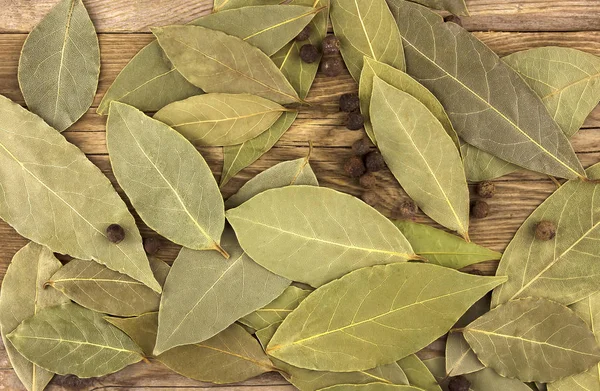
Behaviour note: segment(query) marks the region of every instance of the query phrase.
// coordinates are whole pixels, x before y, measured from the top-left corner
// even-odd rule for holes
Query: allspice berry
[[[312,30],[310,25],[306,25],[303,30],[299,33],[295,39],[297,40],[295,41],[304,41],[309,39],[311,34]]]
[[[463,376],[457,376],[451,378],[448,384],[448,390],[451,391],[469,391],[471,383],[470,381]]]
[[[368,172],[364,174],[359,178],[359,182],[361,186],[368,189],[371,188],[375,187],[377,183],[377,179],[374,173]]]
[[[158,238],[154,237],[144,238],[143,244],[145,252],[149,255],[154,255],[159,251],[160,247],[160,241]]]
[[[340,52],[340,42],[338,38],[334,35],[328,35],[323,39],[322,44],[323,53],[327,55],[331,54],[335,54]]]
[[[339,105],[341,111],[348,112],[353,112],[359,109],[360,105],[360,101],[358,95],[355,93],[347,93],[340,96]]]
[[[123,241],[125,237],[125,230],[120,225],[116,224],[112,224],[107,227],[106,232],[107,237],[110,242],[117,244]]]
[[[342,60],[338,57],[330,57],[324,59],[321,63],[321,70],[326,76],[330,77],[334,77],[340,75],[344,69],[344,65]]]
[[[352,150],[355,154],[360,156],[365,155],[370,152],[371,143],[369,139],[367,138],[363,138],[353,143],[352,148]]]
[[[300,49],[300,57],[304,63],[312,63],[316,62],[319,58],[319,52],[316,46],[311,44],[304,44]]]
[[[446,22],[454,23],[462,27],[463,26],[462,23],[461,18],[455,15],[452,15],[445,17],[444,20]]]
[[[535,236],[537,240],[544,241],[548,241],[554,238],[556,234],[556,226],[554,222],[548,221],[541,221],[536,225],[535,232]]]
[[[478,200],[473,203],[471,211],[472,216],[479,219],[487,217],[489,213],[490,209],[489,205],[484,201]]]
[[[495,185],[493,182],[487,181],[483,181],[485,182],[480,182],[477,186],[477,195],[483,198],[492,198],[495,194]]]
[[[417,214],[418,210],[418,206],[416,204],[413,200],[406,200],[399,204],[396,210],[396,213],[399,218],[408,219],[413,217]]]
[[[357,178],[363,175],[366,171],[366,169],[362,159],[357,156],[353,156],[346,161],[344,165],[344,170],[347,175],[352,178]]]
[[[351,112],[353,113],[348,113],[346,121],[346,128],[350,130],[359,130],[363,128],[364,126],[364,117],[358,112]]]
[[[374,207],[378,204],[379,200],[379,196],[378,195],[375,191],[371,190],[366,190],[361,196],[362,201],[371,206]]]
[[[385,169],[386,165],[383,157],[379,151],[373,151],[366,155],[365,160],[365,164],[368,171],[372,172],[376,172]]]

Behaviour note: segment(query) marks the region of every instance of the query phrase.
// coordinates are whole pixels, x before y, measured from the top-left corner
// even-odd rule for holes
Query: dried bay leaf
[[[243,40],[216,30],[212,30],[198,26],[172,26],[161,28],[156,28],[152,31],[158,39],[160,45],[180,73],[190,82],[207,92],[240,93],[249,93],[269,99],[281,104],[302,102],[296,92],[281,72],[264,52]]]
[[[4,190],[0,196],[0,217],[16,229],[18,233],[59,253],[68,254],[79,259],[94,260],[144,283],[157,292],[161,290],[152,273],[142,246],[142,240],[134,219],[129,212],[126,205],[100,170],[88,160],[84,154],[40,118],[0,95],[0,116],[3,124],[0,128],[0,186]],[[106,238],[106,228],[111,224],[119,224],[126,232],[125,239],[116,245]],[[28,207],[23,207],[26,199]]]
[[[128,335],[142,350],[146,357],[152,357],[157,335],[158,321],[158,312],[150,312],[136,317],[125,318],[106,316],[104,319]]]
[[[408,0],[415,3],[417,3],[435,9],[440,10],[444,10],[460,16],[469,16],[469,14],[465,0]]]
[[[140,216],[148,226],[166,238],[185,247],[198,250],[215,250],[227,256],[219,244],[224,227],[224,204],[217,184],[208,165],[198,151],[181,135],[166,125],[150,118],[136,108],[115,101],[111,108],[107,124],[107,144],[112,167],[116,178]]]
[[[283,187],[293,185],[304,185],[319,186],[318,181],[309,163],[309,157],[307,157],[279,163],[257,175],[241,187],[239,191],[228,199],[225,203],[225,208],[236,208],[256,195],[270,189]]]
[[[502,254],[488,249],[471,242],[467,242],[463,239],[457,236],[435,228],[425,224],[420,224],[405,220],[394,220],[393,222],[400,230],[410,243],[416,254],[423,257],[432,263],[455,269],[459,269],[480,262],[500,259]]]
[[[384,0],[375,0],[364,2],[353,0],[331,0],[331,8],[330,15],[334,31],[341,43],[341,54],[350,73],[357,82],[360,78],[365,56],[390,65],[401,70],[405,70],[405,61],[401,36],[388,7]]]
[[[506,249],[495,274],[508,276],[509,281],[493,292],[492,301],[493,307],[517,298],[532,297],[542,297],[567,305],[573,304],[597,291],[600,280],[600,265],[597,260],[600,256],[598,245],[600,238],[600,199],[599,184],[574,180],[564,184],[530,215],[519,229]],[[536,225],[543,220],[553,222],[556,226],[556,236],[548,241],[542,241],[535,238]],[[600,164],[586,170],[591,179],[600,179]]]
[[[81,260],[72,260],[49,278],[47,284],[60,291],[72,300],[86,308],[99,312],[117,316],[133,316],[153,311],[158,311],[160,302],[160,295],[141,283],[123,274],[113,271],[98,263]],[[170,267],[162,261],[150,258],[150,264],[157,280],[164,282]]]
[[[389,168],[408,195],[413,199],[424,213],[442,225],[457,232],[468,241],[469,207],[469,192],[459,151],[438,120],[425,106],[412,96],[392,86],[375,76],[370,109],[374,133],[380,150]]]
[[[224,147],[223,149],[224,159],[220,185],[222,187],[239,172],[253,163],[272,148],[283,135],[291,126],[295,120],[298,114],[297,112],[285,112],[275,123],[272,127],[255,138],[247,141],[239,145]]]
[[[418,388],[406,385],[399,385],[382,383],[376,382],[377,383],[361,384],[340,384],[320,389],[323,391],[424,391]]]
[[[399,0],[387,0],[396,19],[404,42],[408,73],[432,91],[444,106],[457,132],[466,142],[505,160],[531,170],[563,178],[583,178],[585,174],[568,140],[547,111],[543,103],[516,72],[502,61],[495,53],[467,31],[454,23],[445,23],[440,16],[420,5]],[[477,57],[481,61],[472,61]]]
[[[398,365],[403,369],[408,379],[410,385],[418,387],[426,391],[441,391],[441,388],[429,369],[421,360],[418,356],[412,354],[398,361]]]
[[[461,149],[465,170],[465,174],[468,180],[472,182],[481,182],[498,178],[513,172],[519,169],[519,166],[505,161],[491,154],[469,144],[462,142]]]
[[[285,289],[281,295],[264,307],[253,312],[237,321],[256,330],[261,330],[266,328],[273,324],[282,322],[311,292],[311,291],[298,288],[294,286],[290,286]]]
[[[548,391],[596,391],[600,390],[600,366],[598,364],[585,372],[571,376],[548,385]],[[600,330],[598,326],[600,323],[600,293],[595,293],[590,296],[572,305],[571,309],[585,321],[591,329],[595,336],[598,342],[600,338]]]
[[[129,365],[139,362],[142,358],[141,350],[128,336],[104,320],[101,314],[88,310],[73,303],[67,303],[62,305],[44,309],[18,326],[16,330],[9,334],[8,338],[21,354],[34,363],[45,369],[61,375],[73,374],[81,378],[97,377],[116,372]]]
[[[19,63],[18,78],[20,87],[26,103],[30,110],[44,119],[49,125],[62,132],[83,116],[92,104],[98,84],[100,69],[100,50],[95,28],[85,7],[81,0],[61,0],[30,33],[23,47]]]
[[[522,381],[552,382],[586,370],[600,361],[600,349],[594,335],[584,321],[571,310],[555,302],[540,298],[525,298],[508,302],[497,307],[468,325],[463,332],[466,339],[484,365],[492,368],[504,377],[517,378]]]
[[[111,101],[118,101],[129,104],[143,111],[157,111],[170,103],[182,100],[202,93],[202,90],[187,81],[177,70],[164,53],[158,42],[154,41],[139,52],[120,73],[105,95],[98,109],[98,114],[107,114]],[[267,54],[274,54],[296,36],[318,11],[312,8],[296,6],[292,7],[264,6],[266,7],[247,7],[225,11],[205,16],[195,20],[190,24],[221,31],[227,34],[235,36],[257,47]]]
[[[276,331],[283,321],[279,321],[271,324],[263,329],[258,330],[254,333],[256,337],[259,341],[264,350],[267,348],[269,342],[275,333]],[[242,326],[245,325],[241,322]]]
[[[158,337],[155,350],[156,355],[175,347],[205,341],[223,330],[240,318],[268,304],[280,295],[289,286],[290,281],[271,273],[254,262],[244,252],[237,242],[234,233],[227,230],[223,238],[224,248],[231,254],[231,258],[226,261],[216,253],[199,252],[183,248],[173,265],[166,282],[160,305]]]
[[[5,274],[0,292],[0,329],[4,346],[14,370],[25,387],[29,391],[42,391],[50,381],[54,374],[35,365],[21,355],[6,337],[10,333],[16,329],[20,323],[45,308],[65,303],[69,300],[58,292],[50,289],[44,289],[44,283],[52,274],[62,266],[59,260],[55,258],[52,252],[46,248],[34,243],[29,243],[15,254]]]
[[[365,56],[363,68],[359,85],[359,92],[361,111],[365,119],[365,131],[374,143],[376,143],[375,137],[370,120],[370,104],[373,92],[373,80],[375,76],[398,89],[403,91],[411,95],[425,105],[438,120],[455,143],[459,148],[459,139],[442,105],[432,93],[421,84],[404,72],[400,70],[388,65],[369,58]]]
[[[226,10],[239,8],[251,6],[264,5],[275,5],[282,4],[286,2],[286,0],[215,0],[213,7],[213,13],[215,13]]]
[[[269,343],[267,353],[275,358],[300,367],[342,372],[365,369],[391,363],[419,350],[447,332],[463,313],[489,290],[504,282],[506,278],[473,276],[435,265],[400,262],[393,264],[360,269],[349,274],[318,289],[310,295],[286,318]]]
[[[241,245],[251,258],[264,267],[281,276],[316,287],[362,267],[416,259],[410,244],[393,224],[378,212],[355,197],[330,189],[311,186],[290,186],[282,188],[268,190],[259,194],[237,208],[228,210],[225,215],[236,232]]]
[[[196,145],[219,146],[235,145],[240,144],[259,135],[272,126],[287,109],[280,105],[263,98],[247,94],[226,94],[215,93],[195,96],[182,101],[172,103],[163,108],[154,115],[155,119],[168,125]]]

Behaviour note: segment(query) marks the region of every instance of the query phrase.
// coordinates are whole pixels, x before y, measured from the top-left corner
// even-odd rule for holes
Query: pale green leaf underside
[[[283,188],[267,190],[237,208],[226,211],[227,219],[236,232],[241,245],[252,259],[273,272],[294,281],[302,282],[317,287],[361,267],[404,261],[415,257],[409,243],[395,226],[381,214],[355,197],[329,189],[310,186],[289,186]]]
[[[373,80],[375,76],[396,88],[409,94],[426,106],[442,125],[457,147],[459,147],[459,139],[442,105],[432,93],[421,84],[407,74],[393,67],[369,58],[365,57],[364,64],[359,85],[359,92],[361,111],[365,119],[365,130],[372,141],[376,144],[375,138],[370,120],[370,106],[373,90]]]
[[[421,388],[425,391],[441,391],[441,388],[435,378],[426,365],[422,362],[420,358],[413,354],[406,357],[398,361],[398,365],[402,368],[408,379],[410,385]]]
[[[506,278],[494,278],[469,275],[435,265],[401,262],[393,264],[360,269],[349,274],[318,289],[310,295],[287,317],[270,342],[267,351],[269,355],[293,365],[306,368],[343,372],[361,370],[394,362],[421,349],[448,331],[465,311],[488,291],[503,282]]]
[[[119,183],[140,216],[148,226],[170,240],[185,247],[200,250],[207,249],[220,250],[219,243],[224,227],[224,204],[217,184],[208,165],[193,145],[181,135],[166,125],[150,118],[140,111],[125,104],[115,102],[111,107],[107,125],[107,144],[113,171]]]
[[[400,230],[411,244],[416,254],[425,258],[430,262],[443,266],[458,269],[480,262],[500,259],[502,254],[488,249],[471,242],[467,242],[463,239],[457,236],[435,228],[425,224],[420,224],[405,220],[394,220],[393,222]]]
[[[334,31],[341,42],[341,53],[348,69],[355,80],[359,81],[363,64],[363,60],[365,56],[393,66],[401,70],[405,70],[405,63],[402,40],[397,27],[387,5],[385,0],[360,1],[356,0],[331,0],[331,8],[330,15]]]
[[[281,72],[264,52],[241,39],[219,31],[197,26],[171,26],[162,28],[156,28],[152,31],[158,39],[160,45],[176,68],[186,79],[206,92],[239,93],[248,93],[260,96],[282,104],[291,103],[297,103],[301,101],[296,92]]]
[[[439,10],[445,10],[459,16],[468,16],[469,14],[465,0],[408,0],[410,1],[421,4],[428,7]]]
[[[446,343],[446,372],[448,376],[452,377],[476,372],[485,368],[461,333],[457,332],[453,332],[448,335]]]
[[[265,5],[276,5],[281,4],[285,2],[285,0],[214,0],[213,11],[214,13],[226,10],[239,8],[243,7]]]
[[[98,263],[80,260],[72,260],[49,278],[47,284],[60,291],[72,300],[89,309],[99,312],[117,316],[134,316],[158,310],[160,302],[160,295],[141,283],[123,274],[113,271]],[[156,259],[150,259],[150,264],[158,281],[165,278],[164,268],[168,272],[169,266],[165,263]]]
[[[600,348],[589,328],[584,321],[571,310],[555,302],[540,298],[524,298],[503,304],[469,324],[463,332],[466,339],[484,365],[492,368],[504,377],[515,378],[525,382],[535,381],[545,383],[554,381],[586,370],[600,361]]]
[[[291,126],[298,114],[297,112],[285,112],[274,124],[272,127],[255,138],[239,145],[226,147],[223,148],[224,160],[223,165],[223,169],[220,181],[220,186],[222,187],[239,172],[253,163],[272,148],[282,136]]]
[[[319,186],[318,181],[310,165],[308,157],[279,163],[257,175],[241,187],[239,191],[228,199],[225,203],[226,208],[231,209],[239,206],[256,195],[270,189],[278,188],[293,185],[304,185]]]
[[[444,23],[442,17],[422,6],[401,0],[387,0],[403,37],[409,73],[434,93],[444,106],[459,136],[469,143],[508,161],[534,171],[571,179],[584,176],[584,171],[568,140],[546,109],[541,100],[512,68],[507,65],[488,47],[455,23]]]
[[[422,391],[422,389],[406,385],[399,385],[376,382],[375,383],[363,384],[358,385],[354,384],[340,384],[321,389],[323,391]]]
[[[223,246],[231,255],[230,260],[224,260],[219,254],[212,252],[199,252],[187,249],[182,249],[167,278],[161,302],[159,319],[160,323],[155,353],[159,354],[173,347],[191,344],[207,340],[223,330],[240,318],[268,304],[280,295],[289,286],[290,281],[275,275],[252,261],[243,251],[237,242],[234,234],[227,230],[223,238]]]
[[[568,305],[576,302],[597,291],[600,280],[600,268],[598,246],[600,239],[600,184],[596,184],[574,180],[564,184],[530,215],[517,232],[505,251],[496,274],[509,276],[509,281],[494,291],[492,305],[496,306],[516,298],[533,297],[542,297]],[[554,222],[556,226],[556,236],[550,241],[540,241],[535,238],[535,227],[542,220]],[[600,177],[595,171],[600,165],[587,170],[591,179]]]
[[[62,375],[72,374],[81,378],[98,377],[116,372],[127,366],[140,361],[142,357],[140,348],[125,334],[104,320],[101,314],[88,310],[73,303],[69,303],[45,309],[33,317],[26,320],[7,337],[22,355],[31,361],[46,369]]]
[[[12,367],[23,384],[30,391],[42,391],[52,378],[54,374],[34,365],[20,354],[6,337],[11,332],[23,321],[34,315],[40,310],[67,302],[69,300],[58,292],[44,288],[45,281],[57,270],[61,267],[61,263],[56,259],[51,251],[44,247],[34,243],[29,243],[15,254],[4,276],[0,293],[0,328],[5,349],[11,362]]]
[[[136,317],[123,318],[117,317],[105,316],[104,319],[128,335],[142,350],[146,357],[151,357],[154,349],[157,334],[158,322],[158,311],[154,312],[150,312]]]
[[[65,130],[79,119],[91,106],[97,88],[100,70],[100,53],[98,40],[94,26],[81,0],[61,0],[32,31],[25,42],[20,56],[18,77],[21,90],[29,109],[40,116],[51,126],[60,131]]]
[[[286,109],[282,106],[263,98],[246,94],[224,94],[215,93],[195,96],[182,101],[172,103],[162,109],[154,115],[155,119],[168,125],[196,145],[215,146],[223,146],[240,144],[259,135],[273,125]]]
[[[148,261],[141,244],[142,240],[135,222],[126,205],[100,170],[88,160],[82,151],[68,141],[41,119],[4,97],[0,96],[0,117],[2,121],[0,128],[0,186],[4,191],[0,193],[0,217],[14,228],[23,236],[48,247],[55,252],[66,254],[79,259],[94,260],[144,283],[155,291],[160,292],[160,286],[153,277]],[[126,232],[125,239],[119,244],[109,243],[105,233],[109,224],[120,224]]]
[[[374,133],[380,150],[390,170],[403,188],[425,214],[442,225],[468,238],[469,210],[469,192],[459,151],[440,123],[427,107],[411,95],[393,87],[375,76],[370,109]]]

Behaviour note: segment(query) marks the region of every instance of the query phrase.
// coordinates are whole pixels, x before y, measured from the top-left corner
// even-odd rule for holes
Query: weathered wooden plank
[[[506,0],[502,1],[486,0],[466,0],[472,17],[464,18],[464,27],[474,31],[569,31],[600,30],[600,20],[597,16],[600,12],[600,3],[596,0]],[[103,32],[148,32],[150,27],[178,23],[184,23],[209,13],[212,8],[212,0],[191,1],[177,0],[155,0],[151,2],[123,0],[84,0],[98,31]],[[20,33],[29,32],[43,17],[58,0],[18,1],[0,0],[3,11],[0,20],[0,33]]]

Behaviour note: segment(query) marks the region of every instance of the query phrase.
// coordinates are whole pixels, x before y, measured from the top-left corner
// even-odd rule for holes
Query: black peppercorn
[[[296,40],[297,41],[304,41],[309,39],[311,34],[311,27],[312,26],[308,25],[297,35]]]
[[[324,38],[322,43],[323,53],[326,54],[332,54],[339,53],[340,51],[340,42],[338,38],[333,35],[329,35]]]
[[[489,181],[485,181],[480,183],[477,186],[477,193],[480,197],[485,198],[492,198],[495,194],[495,184]]]
[[[358,112],[351,112],[353,113],[348,113],[346,121],[346,128],[350,130],[359,130],[363,128],[364,126],[364,117]]]
[[[451,15],[446,17],[445,16],[444,21],[447,22],[454,23],[462,27],[462,22],[460,17],[453,15]]]
[[[375,187],[377,183],[377,179],[374,173],[365,173],[359,178],[359,182],[362,187],[367,188],[371,188]]]
[[[347,93],[340,96],[339,105],[341,111],[348,112],[353,112],[359,109],[360,103],[358,95],[354,93]]]
[[[344,69],[344,65],[341,59],[337,57],[330,57],[324,59],[321,63],[321,70],[326,76],[330,77],[334,77],[339,75]]]
[[[125,236],[125,230],[120,225],[116,224],[112,224],[107,227],[106,232],[107,237],[109,241],[116,244],[119,243],[124,240]]]
[[[312,63],[316,62],[319,58],[319,52],[316,46],[315,46],[311,44],[306,44],[301,47],[300,52],[300,57],[304,63]]]
[[[471,384],[471,382],[463,376],[457,376],[451,378],[448,384],[448,390],[451,391],[469,391]]]
[[[160,241],[158,238],[154,237],[150,237],[145,239],[144,239],[143,243],[145,251],[148,255],[154,255],[159,251],[160,247]]]
[[[541,221],[536,225],[535,232],[535,237],[539,240],[544,241],[548,241],[554,238],[556,234],[556,226],[554,222],[548,221]]]
[[[471,212],[472,212],[473,217],[478,218],[484,218],[488,216],[490,209],[489,205],[486,202],[478,200],[473,203]]]
[[[366,155],[365,160],[366,167],[368,171],[375,172],[379,171],[385,168],[386,166],[385,162],[383,157],[379,151],[373,151]]]
[[[377,193],[373,190],[369,190],[364,192],[361,196],[362,201],[369,205],[373,207],[377,205],[379,201],[379,197]]]
[[[412,200],[406,200],[401,203],[398,206],[396,210],[396,214],[399,218],[408,219],[409,219],[415,216],[418,211],[418,207],[414,201]]]
[[[369,153],[371,145],[370,141],[366,138],[363,138],[353,143],[352,147],[352,151],[357,155],[361,156],[366,154]]]
[[[366,170],[362,159],[357,156],[353,156],[346,161],[344,165],[344,170],[349,177],[353,178],[357,178],[364,174]]]

